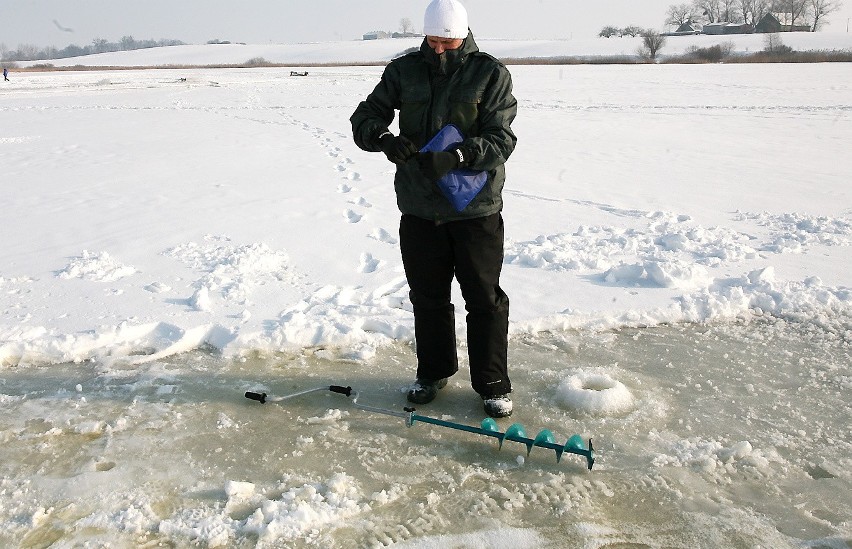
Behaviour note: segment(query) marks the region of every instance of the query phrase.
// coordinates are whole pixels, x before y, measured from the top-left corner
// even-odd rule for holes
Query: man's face
[[[447,38],[432,36],[427,36],[426,39],[429,46],[439,55],[445,51],[459,49],[464,41],[463,39]]]

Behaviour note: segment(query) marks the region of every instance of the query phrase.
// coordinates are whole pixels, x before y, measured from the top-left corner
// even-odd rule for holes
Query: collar
[[[458,68],[462,66],[470,54],[479,51],[476,43],[470,30],[468,34],[460,47],[454,50],[448,50],[439,55],[429,46],[425,38],[422,43],[420,48],[420,52],[433,72],[442,75],[452,75]]]

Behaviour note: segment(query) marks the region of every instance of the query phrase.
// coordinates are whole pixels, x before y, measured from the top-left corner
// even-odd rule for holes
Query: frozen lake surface
[[[381,154],[364,153],[352,143],[348,116],[380,78],[380,67],[311,67],[308,77],[291,77],[288,69],[197,69],[16,73],[0,89],[0,164],[4,174],[0,264],[0,545],[28,547],[397,547],[772,548],[848,548],[852,543],[851,448],[852,236],[852,72],[848,63],[781,65],[511,66],[519,107],[517,148],[508,162],[505,193],[506,253],[501,284],[512,299],[510,365],[517,413],[501,429],[520,422],[531,437],[548,428],[560,444],[574,434],[593,439],[598,459],[591,473],[582,459],[509,442],[498,452],[495,439],[357,410],[346,397],[326,392],[264,406],[242,397],[249,389],[279,396],[332,384],[353,386],[361,403],[400,411],[414,373],[413,322],[399,251],[391,166]],[[417,412],[476,427],[484,415],[463,369],[435,401]],[[464,344],[463,314],[457,314],[459,341]]]
[[[326,392],[264,405],[242,397],[246,390],[262,390],[275,397],[335,383],[359,390],[359,403],[402,411],[414,354],[406,347],[387,348],[368,365],[338,359],[326,351],[228,361],[200,351],[130,368],[93,363],[4,370],[0,459],[0,543],[24,547],[253,546],[276,547],[576,547],[847,547],[852,537],[850,395],[850,337],[799,324],[769,320],[719,325],[687,325],[602,332],[542,334],[513,341],[510,351],[517,412],[501,428],[520,422],[532,437],[542,428],[551,429],[560,443],[575,433],[594,440],[598,462],[590,473],[581,457],[565,454],[557,465],[553,451],[506,441],[500,452],[494,439],[419,423],[408,429],[404,420],[354,409],[347,397]],[[470,389],[464,366],[436,401],[417,410],[419,414],[476,426],[482,418],[481,403]],[[568,379],[589,379],[584,390],[599,401],[610,386],[623,386],[630,397],[626,406],[600,410],[566,399]]]

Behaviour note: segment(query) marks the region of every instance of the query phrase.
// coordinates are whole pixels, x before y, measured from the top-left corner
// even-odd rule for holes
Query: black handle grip
[[[267,393],[246,392],[245,395],[246,398],[264,403],[266,402]]]
[[[333,385],[329,387],[330,391],[347,396],[351,396],[352,392],[352,388],[347,386],[348,387],[337,386]]]

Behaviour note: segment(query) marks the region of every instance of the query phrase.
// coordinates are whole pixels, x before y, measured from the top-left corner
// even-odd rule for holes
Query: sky
[[[10,49],[23,45],[64,47],[70,44],[87,45],[97,38],[116,43],[123,35],[138,39],[173,39],[198,45],[214,39],[256,44],[314,42],[360,39],[363,34],[375,30],[398,31],[403,18],[409,18],[416,31],[422,31],[422,15],[428,0],[370,0],[366,3],[347,0],[149,0],[142,2],[135,0],[0,0],[0,43]],[[517,39],[583,39],[594,37],[605,24],[621,27],[633,24],[649,28],[663,29],[666,11],[672,0],[595,0],[591,2],[575,0],[465,0],[472,30],[478,37]],[[832,24],[827,30],[844,31],[852,9],[852,2],[830,18]]]

